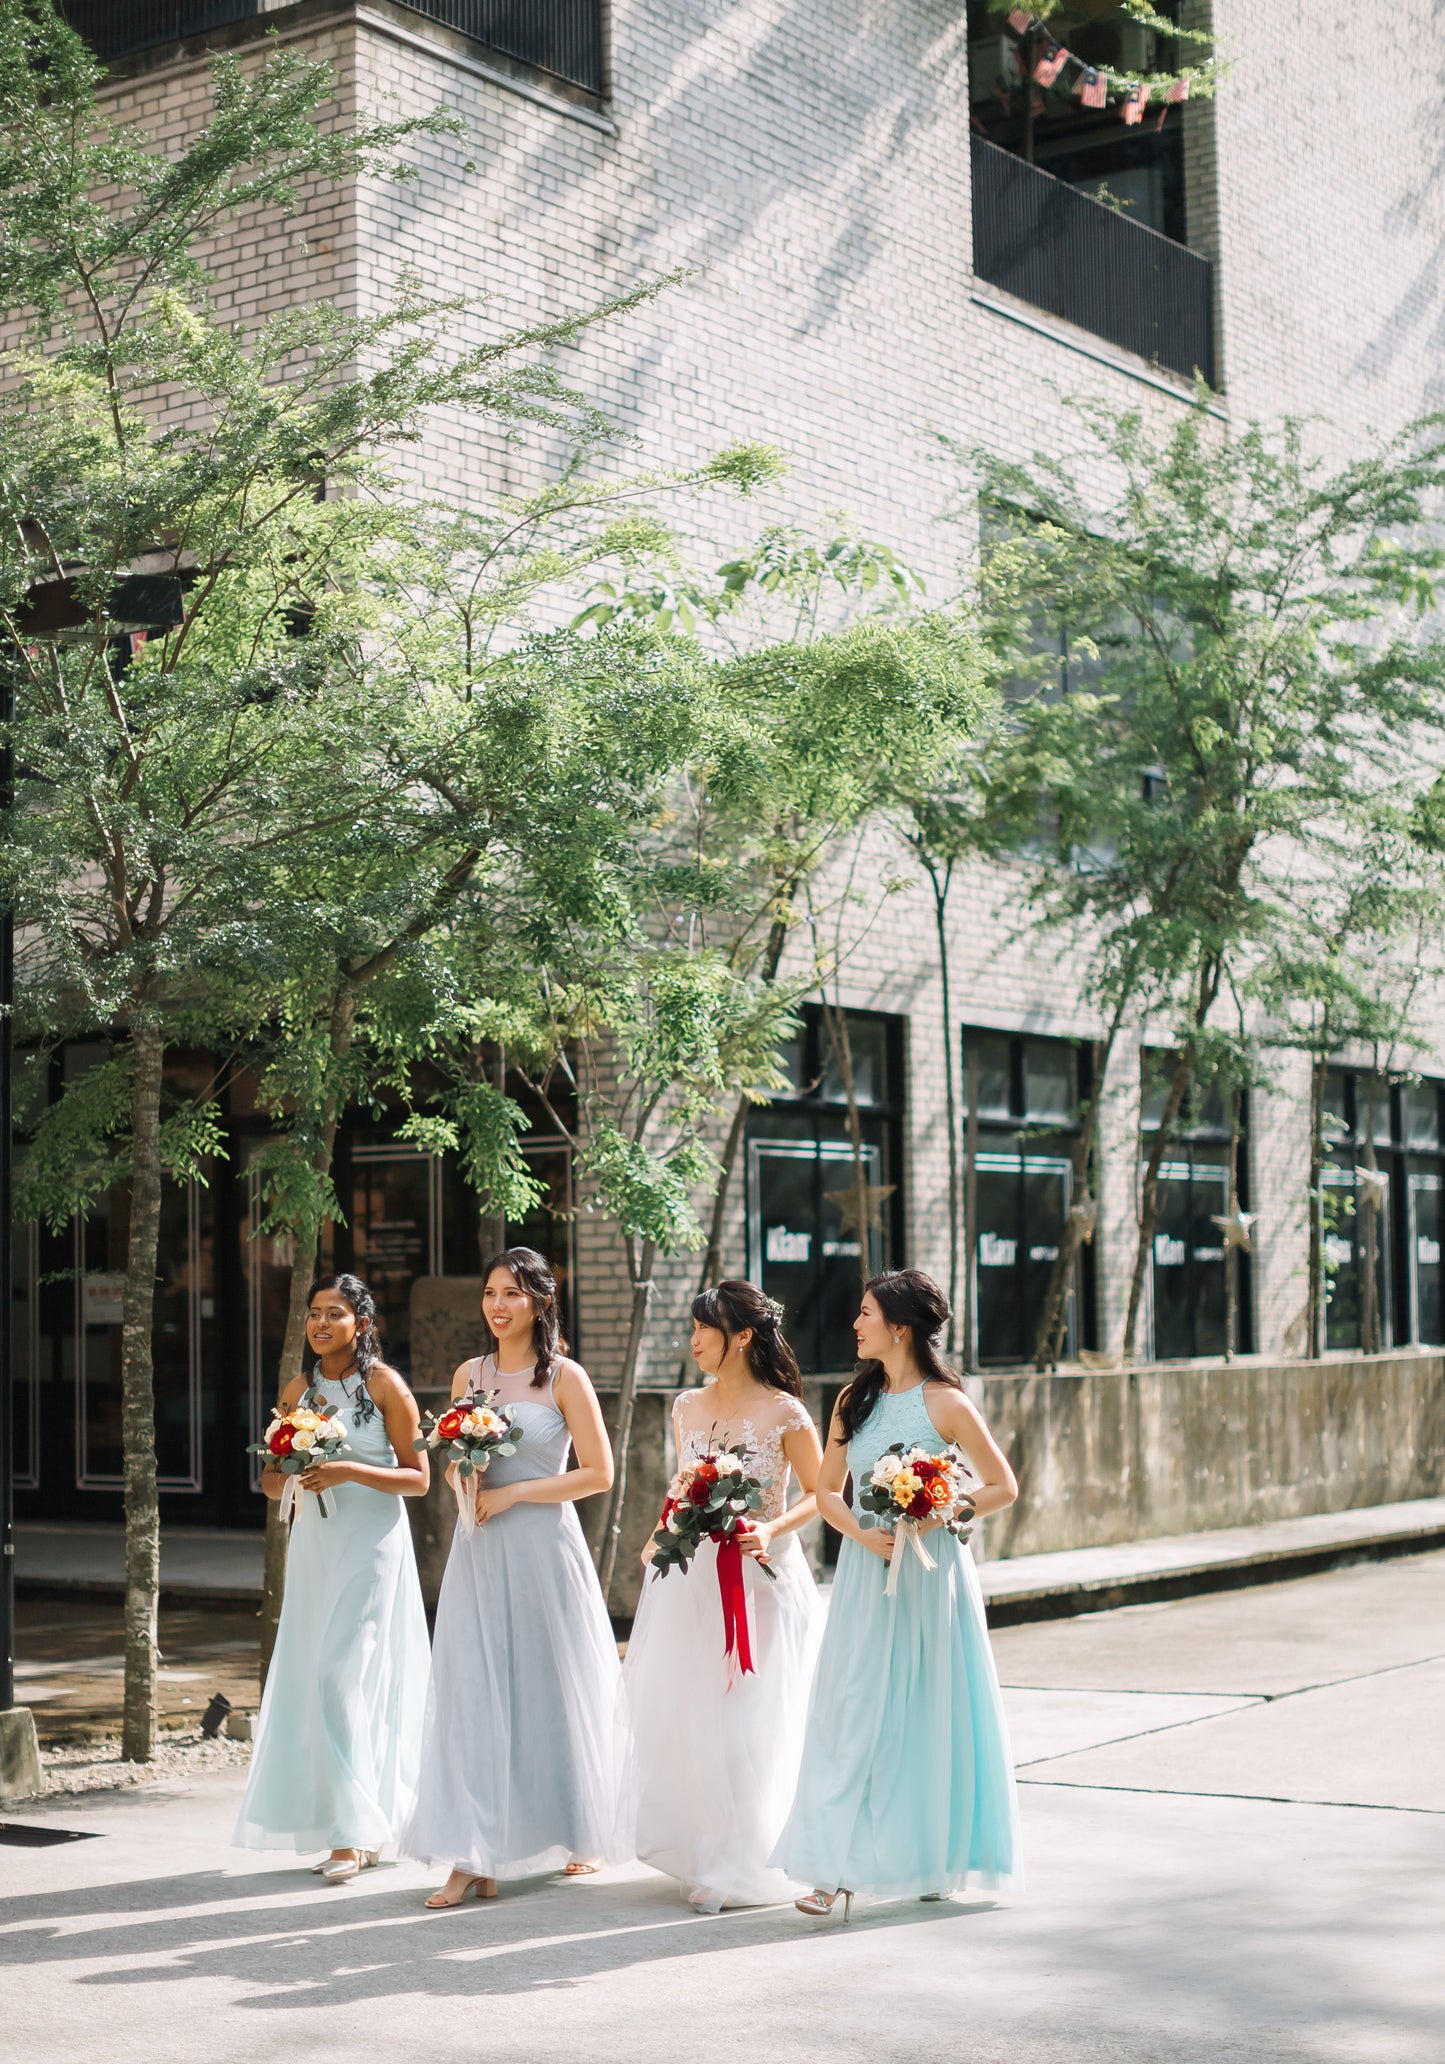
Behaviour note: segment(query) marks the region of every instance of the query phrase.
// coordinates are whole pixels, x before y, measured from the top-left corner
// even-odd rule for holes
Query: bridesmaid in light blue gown
[[[951,1442],[965,1453],[976,1482],[971,1492],[979,1518],[1004,1508],[1018,1495],[1013,1472],[937,1347],[950,1307],[938,1285],[917,1270],[876,1276],[867,1286],[855,1328],[861,1365],[835,1411],[816,1494],[819,1511],[844,1536],[811,1700],[800,1776],[792,1811],[772,1860],[789,1875],[817,1888],[797,1906],[812,1915],[830,1913],[841,1896],[846,1920],[854,1893],[936,1899],[968,1886],[1000,1889],[1020,1882],[1018,1815],[1011,1753],[975,1566],[967,1547],[932,1521],[919,1527],[937,1567],[930,1570],[911,1552],[902,1561],[894,1597],[885,1595],[892,1536],[879,1528],[864,1529],[842,1492],[851,1472],[855,1496],[881,1455],[896,1441],[937,1450]]]
[[[381,1847],[398,1836],[415,1797],[426,1708],[429,1662],[426,1621],[404,1498],[424,1495],[430,1478],[427,1456],[413,1451],[420,1427],[415,1399],[401,1376],[381,1362],[373,1296],[359,1277],[324,1275],[311,1289],[306,1331],[317,1362],[312,1379],[297,1377],[282,1392],[281,1407],[291,1410],[313,1387],[345,1428],[349,1455],[314,1465],[296,1479],[264,1470],[261,1488],[277,1499],[288,1481],[302,1486],[291,1531],[284,1600],[235,1842],[249,1848],[330,1849],[330,1857],[312,1868],[331,1882],[343,1882],[376,1863]],[[325,1490],[335,1510],[324,1516],[316,1494]]]
[[[456,1369],[452,1399],[492,1392],[517,1409],[515,1454],[494,1457],[474,1493],[477,1524],[470,1532],[458,1521],[438,1602],[433,1658],[434,1700],[416,1809],[401,1841],[403,1854],[453,1865],[446,1884],[426,1902],[434,1910],[454,1908],[469,1896],[494,1897],[498,1883],[563,1869],[572,1874],[589,1871],[614,1853],[619,1809],[619,1758],[613,1730],[621,1678],[616,1643],[574,1503],[611,1486],[612,1456],[598,1401],[584,1369],[559,1352],[556,1281],[540,1253],[518,1246],[497,1257],[485,1274],[482,1312],[493,1349]]]

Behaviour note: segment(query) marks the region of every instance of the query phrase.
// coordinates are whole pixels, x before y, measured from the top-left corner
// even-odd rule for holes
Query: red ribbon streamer
[[[735,1654],[740,1673],[755,1673],[751,1654],[746,1595],[742,1570],[743,1557],[736,1534],[714,1538],[718,1543],[717,1565],[725,1634],[725,1657],[732,1658]]]

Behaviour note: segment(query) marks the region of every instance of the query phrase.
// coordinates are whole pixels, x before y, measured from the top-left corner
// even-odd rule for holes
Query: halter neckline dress
[[[791,1876],[829,1893],[841,1887],[885,1897],[938,1894],[967,1887],[1006,1888],[1021,1880],[1017,1800],[1011,1751],[975,1563],[967,1546],[940,1529],[926,1538],[937,1567],[929,1571],[911,1554],[904,1558],[894,1598],[886,1596],[887,1564],[851,1539],[843,1539],[810,1706],[796,1799],[772,1861]],[[902,1393],[885,1392],[847,1447],[855,1495],[884,1451],[896,1442],[941,1446],[921,1385]]]
[[[283,1606],[260,1712],[248,1781],[234,1837],[236,1845],[251,1848],[380,1848],[397,1837],[414,1804],[430,1676],[427,1628],[405,1499],[358,1483],[340,1483],[330,1492],[335,1512],[323,1518],[316,1496],[302,1492],[290,1532]],[[344,1426],[352,1460],[392,1468],[397,1463],[379,1406],[364,1411],[356,1378],[327,1379],[317,1376],[312,1383]]]

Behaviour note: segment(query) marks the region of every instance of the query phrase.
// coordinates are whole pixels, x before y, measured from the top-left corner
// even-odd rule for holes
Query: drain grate
[[[98,1831],[77,1831],[42,1825],[0,1822],[0,1845],[43,1847],[71,1841],[98,1838]]]

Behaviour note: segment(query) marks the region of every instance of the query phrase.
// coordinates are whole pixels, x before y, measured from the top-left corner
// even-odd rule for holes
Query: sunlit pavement
[[[855,1907],[852,1925],[811,1922],[789,1908],[695,1917],[666,1882],[637,1867],[509,1890],[497,1902],[429,1916],[419,1904],[434,1875],[390,1864],[346,1888],[327,1888],[278,1856],[257,1860],[226,1847],[240,1779],[229,1775],[156,1790],[11,1807],[9,1819],[96,1836],[35,1849],[0,1845],[0,2053],[8,2064],[91,2064],[94,2058],[209,2064],[285,2058],[604,2059],[650,2064],[723,2055],[810,2059],[871,2056],[1056,2064],[1334,2060],[1443,2064],[1445,2038],[1445,1555],[1432,1554],[1260,1589],[1000,1632],[997,1639],[1022,1776],[1029,1889],[1011,1900]]]

